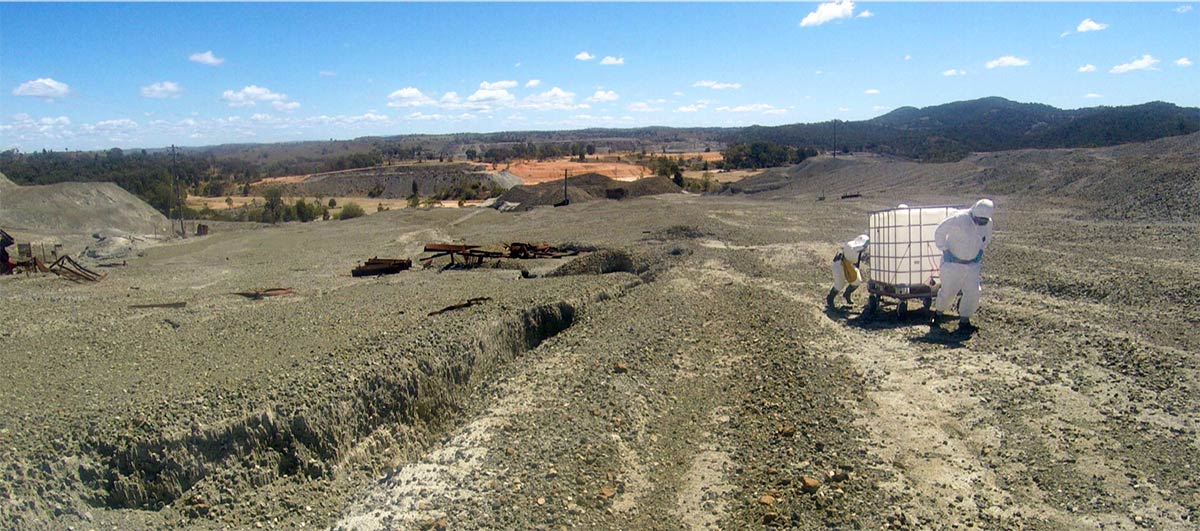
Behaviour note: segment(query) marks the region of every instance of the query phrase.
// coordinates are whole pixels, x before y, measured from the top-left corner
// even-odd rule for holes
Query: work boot
[[[843,295],[844,300],[849,304],[852,304],[851,294],[857,289],[857,286],[851,285],[846,288],[846,289]]]
[[[831,288],[826,298],[827,306],[833,307],[835,303],[835,297],[838,291],[836,288]]]
[[[969,318],[960,318],[959,323],[959,330],[975,330],[976,328],[971,322]]]
[[[940,324],[948,321],[948,316],[944,313],[939,311],[935,311],[932,321],[932,324]]]

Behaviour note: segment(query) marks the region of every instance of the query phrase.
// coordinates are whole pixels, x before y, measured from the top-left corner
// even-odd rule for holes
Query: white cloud
[[[336,71],[328,70],[319,70],[319,75],[323,77],[333,77],[337,75]]]
[[[880,105],[876,105],[872,107],[873,111],[880,112],[878,111],[883,111],[889,109],[889,107],[888,106]]]
[[[443,94],[439,100],[439,104],[443,106],[453,106],[459,104],[461,100],[457,93],[458,92],[451,91]]]
[[[160,99],[171,98],[178,98],[183,89],[177,83],[170,81],[162,81],[141,88],[141,93],[143,97]]]
[[[1085,19],[1077,26],[1076,31],[1080,32],[1080,33],[1092,31],[1097,31],[1104,30],[1110,26],[1107,24],[1099,23],[1089,18]]]
[[[838,110],[840,112],[848,112],[852,109],[845,107],[838,107],[837,111]]]
[[[905,61],[910,61],[912,58],[912,56],[907,54],[906,54],[904,58]]]
[[[739,83],[734,82],[732,83],[719,82],[708,80],[703,80],[695,82],[692,86],[695,87],[703,87],[710,88],[714,90],[739,89],[743,86]]]
[[[1103,97],[1099,94],[1093,93],[1089,93],[1084,95],[1084,98],[1091,99],[1096,99],[1101,98]]]
[[[432,99],[424,94],[419,89],[410,86],[395,91],[386,98],[390,101],[386,104],[390,107],[411,107],[431,105],[434,103]]]
[[[226,90],[222,94],[221,99],[225,100],[232,107],[254,106],[258,102],[284,102],[288,100],[287,94],[276,93],[267,88],[254,85],[249,85],[238,91]]]
[[[789,111],[784,108],[775,108],[763,111],[762,114],[767,115],[781,115],[785,114]]]
[[[1112,67],[1109,72],[1115,74],[1119,74],[1139,70],[1158,70],[1153,66],[1161,61],[1148,54],[1144,54],[1142,58],[1132,61],[1133,62],[1117,65]]]
[[[527,109],[540,110],[573,110],[577,109],[588,108],[589,106],[585,104],[574,104],[575,93],[565,91],[558,87],[553,87],[551,90],[541,93],[528,96],[519,103],[518,107]]]
[[[541,84],[541,80],[537,79],[530,79],[530,80],[526,82],[525,87],[528,88],[533,88],[537,87]]]
[[[516,81],[508,80],[492,82],[480,82],[480,89],[487,90],[500,90],[514,88],[519,85]]]
[[[661,108],[653,107],[649,103],[643,102],[636,102],[629,105],[627,109],[632,112],[652,112],[661,111]]]
[[[516,100],[515,96],[504,89],[490,89],[480,88],[466,98],[468,102],[477,106],[489,107],[495,105],[508,105],[512,103]]]
[[[601,65],[624,65],[624,60],[622,56],[621,58],[610,56],[605,56],[600,62]]]
[[[1077,69],[1077,71],[1083,73],[1092,72],[1096,71],[1095,65],[1089,64],[1085,64]]]
[[[289,112],[296,109],[300,107],[300,103],[293,101],[273,101],[272,105],[276,110]]]
[[[761,112],[766,113],[778,109],[770,104],[761,103],[759,104],[752,104],[736,106],[727,106],[717,107],[715,111],[722,112],[733,112],[737,113],[744,112]]]
[[[865,10],[855,17],[858,18],[869,18],[875,16],[873,15],[875,14],[868,10]]]
[[[222,64],[226,59],[216,57],[210,49],[209,51],[193,53],[188,58],[189,61],[211,66],[216,66]]]
[[[12,94],[18,96],[42,97],[52,100],[56,98],[64,97],[69,94],[70,90],[68,85],[50,78],[39,78],[37,79],[25,82],[13,89]]]
[[[1175,12],[1181,14],[1186,13],[1192,10],[1194,8],[1190,5],[1180,5],[1174,9]]]
[[[1060,38],[1065,37],[1069,35],[1073,32],[1069,31],[1065,31],[1060,34]]]
[[[1189,58],[1185,57],[1181,57],[1174,62],[1174,64],[1181,67],[1185,67],[1192,66],[1193,62]]]
[[[875,95],[880,94],[880,90],[876,89],[868,89],[864,91],[864,94],[873,95]]]
[[[585,61],[589,61],[595,58],[595,56],[591,54],[586,51],[582,51],[575,56],[575,60]]]
[[[476,118],[475,115],[468,113],[463,113],[456,115],[431,114],[427,115],[418,111],[410,114],[404,118],[408,120],[421,121],[463,121]]]
[[[955,69],[950,69],[942,72],[942,76],[962,76],[966,75],[966,71]]]
[[[1003,56],[986,63],[985,68],[992,69],[999,67],[1011,67],[1026,66],[1031,63],[1026,59],[1016,57],[1011,55],[1009,56]]]
[[[702,104],[693,104],[689,105],[681,106],[675,109],[674,112],[679,113],[695,113],[707,107]]]
[[[613,91],[608,91],[598,90],[590,97],[585,101],[594,102],[609,102],[619,100],[619,95]]]
[[[853,15],[854,5],[852,0],[835,0],[832,2],[824,3],[819,5],[816,11],[811,12],[803,18],[800,24],[801,27],[817,26],[834,20],[851,17]]]

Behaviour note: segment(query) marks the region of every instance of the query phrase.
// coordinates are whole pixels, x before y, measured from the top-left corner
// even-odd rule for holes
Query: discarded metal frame
[[[351,271],[353,277],[387,275],[394,274],[411,268],[412,264],[411,260],[407,259],[381,259],[377,257],[373,257]]]
[[[476,297],[463,302],[446,307],[436,311],[430,312],[427,316],[432,316],[458,309],[466,308],[472,306],[480,304],[483,302],[491,300],[490,297]]]
[[[427,268],[435,259],[447,256],[451,259],[448,267],[463,266],[469,267],[480,266],[485,258],[503,258],[503,253],[495,251],[485,251],[478,248],[482,246],[474,245],[440,244],[435,243],[427,243],[424,248],[425,252],[435,253],[434,255],[419,259]],[[457,256],[459,261],[455,260]]]
[[[68,255],[63,255],[47,268],[51,272],[61,277],[77,282],[96,282],[106,277],[105,273],[98,273],[88,269],[74,260]]]

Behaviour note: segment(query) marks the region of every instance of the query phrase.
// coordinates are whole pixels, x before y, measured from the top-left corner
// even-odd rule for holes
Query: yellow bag
[[[843,258],[841,263],[842,263],[843,272],[847,282],[852,284],[858,281],[858,271],[850,261],[844,258]]]

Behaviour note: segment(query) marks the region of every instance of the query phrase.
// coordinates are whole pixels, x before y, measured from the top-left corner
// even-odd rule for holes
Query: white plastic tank
[[[930,206],[908,207],[902,204],[901,207],[871,212],[868,221],[868,235],[870,239],[870,267],[869,278],[873,285],[872,289],[899,296],[908,295],[913,287],[922,286],[934,287],[940,280],[941,253],[934,244],[934,233],[941,221],[963,208],[959,206]]]

